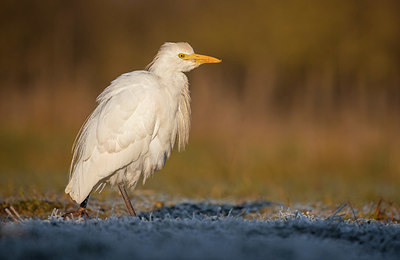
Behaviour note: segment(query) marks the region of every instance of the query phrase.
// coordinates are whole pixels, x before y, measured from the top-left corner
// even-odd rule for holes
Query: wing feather
[[[137,159],[148,152],[150,142],[156,130],[157,112],[159,105],[157,92],[153,91],[158,87],[156,79],[150,79],[136,75],[135,81],[135,85],[130,84],[118,84],[115,81],[98,97],[99,105],[87,120],[82,128],[75,144],[73,160],[71,167],[70,181],[65,191],[78,203],[82,202],[95,186],[109,177],[118,170],[128,165]],[[123,81],[132,81],[132,79],[128,80],[123,74]],[[153,84],[154,88],[148,88],[149,84]]]

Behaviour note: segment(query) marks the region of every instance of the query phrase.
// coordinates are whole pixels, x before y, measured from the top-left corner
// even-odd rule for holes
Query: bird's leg
[[[80,217],[89,218],[89,216],[87,212],[86,213],[86,209],[89,198],[90,195],[88,195],[84,201],[80,204],[80,206],[77,210],[70,212],[65,213],[63,216],[64,218],[71,217],[69,218]]]
[[[131,216],[136,216],[135,210],[134,209],[132,205],[129,197],[126,191],[124,183],[119,183],[118,186],[122,196],[125,202],[127,208]]]

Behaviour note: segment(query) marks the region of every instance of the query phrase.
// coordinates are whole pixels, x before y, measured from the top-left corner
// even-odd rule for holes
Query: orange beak
[[[191,60],[195,61],[197,63],[202,63],[200,64],[207,63],[220,63],[222,60],[209,56],[197,54],[192,54],[188,55],[185,55],[187,56],[183,59]]]

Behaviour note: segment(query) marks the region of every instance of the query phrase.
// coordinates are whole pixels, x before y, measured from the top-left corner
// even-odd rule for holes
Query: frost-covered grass
[[[327,216],[313,214],[313,208],[298,210],[267,202],[250,202],[238,204],[187,201],[166,205],[154,210],[140,212],[139,217],[113,216],[101,219],[94,216],[90,219],[63,220],[56,210],[46,219],[26,219],[19,223],[8,221],[2,223],[0,231],[0,259],[25,259],[29,258],[44,259],[70,259],[74,258],[103,259],[113,258],[152,259],[321,259],[400,259],[400,225],[353,217],[346,218],[348,211],[354,212],[349,206],[340,208]],[[359,212],[354,208],[355,215]]]

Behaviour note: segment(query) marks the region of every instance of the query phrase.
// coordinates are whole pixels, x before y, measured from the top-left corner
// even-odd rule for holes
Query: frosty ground
[[[345,211],[344,207],[329,216],[316,216],[303,211],[286,208],[266,202],[248,202],[239,205],[207,202],[181,202],[154,210],[140,213],[138,217],[112,216],[102,219],[94,217],[88,220],[79,219],[63,221],[55,210],[48,219],[25,219],[21,222],[2,221],[0,232],[0,259],[69,259],[76,258],[97,259],[101,258],[164,259],[333,259],[400,259],[400,225],[363,219],[345,219],[340,211]],[[264,211],[275,207],[276,211]]]

